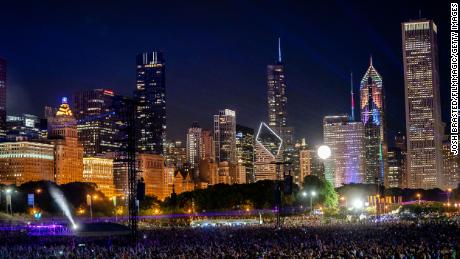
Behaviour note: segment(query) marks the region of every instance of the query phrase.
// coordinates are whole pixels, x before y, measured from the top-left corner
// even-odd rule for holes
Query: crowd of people
[[[135,246],[127,236],[97,237],[32,237],[22,233],[1,233],[0,238],[0,258],[220,258],[229,257],[252,258],[415,258],[455,258],[460,248],[460,233],[459,224],[451,221],[438,222],[437,222],[357,224],[306,225],[302,226],[285,224],[282,228],[275,228],[270,225],[244,227],[194,228],[183,227],[175,228],[160,228],[141,231]]]

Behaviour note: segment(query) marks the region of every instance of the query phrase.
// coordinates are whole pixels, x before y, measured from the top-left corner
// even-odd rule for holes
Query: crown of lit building
[[[56,111],[56,116],[73,116],[72,112],[68,103],[67,97],[63,97],[62,100],[61,104],[57,112]]]

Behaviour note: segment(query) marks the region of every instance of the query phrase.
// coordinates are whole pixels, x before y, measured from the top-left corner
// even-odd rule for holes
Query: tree
[[[303,191],[307,191],[307,195],[313,191],[317,192],[317,197],[313,200],[315,204],[322,204],[327,207],[332,208],[338,206],[338,196],[334,188],[331,183],[326,180],[320,179],[318,176],[309,175],[304,178]]]

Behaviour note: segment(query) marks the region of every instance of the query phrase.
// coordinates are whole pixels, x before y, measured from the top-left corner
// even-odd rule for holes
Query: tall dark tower
[[[159,154],[163,154],[163,147],[166,137],[166,117],[165,74],[165,61],[162,52],[153,51],[155,52],[144,53],[137,55],[137,74],[136,89],[134,92],[134,99],[137,105],[135,122],[136,132],[136,148],[138,152]]]
[[[268,96],[268,108],[269,126],[279,134],[284,130],[282,129],[288,125],[286,119],[287,115],[286,106],[287,102],[286,91],[286,86],[284,70],[284,65],[282,62],[280,39],[278,39],[278,57],[276,62],[267,66],[267,74]]]
[[[6,79],[7,81],[6,72],[6,68],[7,70],[6,64],[6,60],[0,58],[0,137],[4,137],[6,134],[6,86],[7,88]]]
[[[384,181],[386,166],[386,154],[387,150],[385,122],[383,83],[382,78],[373,65],[371,56],[369,67],[361,81],[360,89],[361,113],[361,120],[364,125],[364,130],[365,170],[364,183],[376,183],[376,181]]]

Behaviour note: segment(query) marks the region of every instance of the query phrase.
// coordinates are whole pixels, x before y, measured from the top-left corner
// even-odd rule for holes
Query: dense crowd
[[[270,258],[274,257],[283,258],[455,258],[460,248],[460,231],[458,224],[451,222],[431,222],[425,223],[336,224],[331,225],[299,226],[286,226],[280,229],[269,226],[229,228],[225,227],[215,228],[166,228],[147,230],[141,232],[136,246],[132,246],[128,237],[85,237],[30,237],[24,234],[10,233],[3,233],[0,237],[0,258],[218,258],[231,257],[254,258]]]

